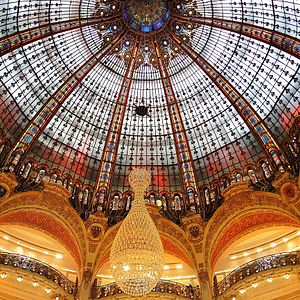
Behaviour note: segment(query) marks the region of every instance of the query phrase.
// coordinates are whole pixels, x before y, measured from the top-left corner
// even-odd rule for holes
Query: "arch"
[[[179,247],[180,246],[167,237],[161,234],[160,233],[160,237],[163,245],[164,251],[164,253],[169,254],[181,260],[191,267],[195,272],[196,273],[195,267],[192,263],[183,249]],[[95,266],[95,271],[98,272],[98,271],[105,263],[109,261],[111,243],[109,247],[109,248],[105,250],[105,251],[101,257],[100,256],[100,261],[96,262]]]
[[[150,206],[152,207],[148,207],[151,216],[159,232],[163,245],[165,252],[179,258],[192,268],[196,274],[197,266],[193,248],[189,242],[184,231],[177,225],[166,219],[160,216],[158,212],[159,208]],[[97,249],[94,262],[93,269],[93,278],[95,277],[97,272],[104,263],[108,261],[109,257],[109,253],[112,243],[117,232],[121,224],[121,221],[107,231],[103,239]]]
[[[222,206],[218,209],[208,223],[205,232],[203,246],[205,250],[205,262],[207,270],[212,274],[216,261],[220,254],[224,250],[237,239],[253,230],[268,226],[286,225],[295,227],[300,225],[300,214],[293,206],[283,201],[281,197],[277,194],[265,192],[254,192],[247,190],[236,190],[233,185],[225,191],[225,201]]]
[[[210,262],[210,267],[212,271],[213,271],[218,258],[223,251],[229,247],[232,243],[248,233],[262,228],[268,226],[287,225],[285,226],[300,227],[300,222],[294,219],[279,212],[276,212],[272,210],[266,210],[262,209],[261,211],[254,213],[253,212],[240,217],[240,218],[228,226],[222,233],[218,240],[217,240],[212,252]]]
[[[1,201],[0,210],[0,224],[12,224],[31,227],[50,235],[63,245],[70,253],[76,262],[78,269],[78,277],[81,278],[84,264],[86,259],[86,236],[85,227],[82,221],[76,212],[70,205],[68,201],[69,194],[64,188],[55,184],[46,184],[46,188],[41,192],[27,192],[16,194],[6,199]]]

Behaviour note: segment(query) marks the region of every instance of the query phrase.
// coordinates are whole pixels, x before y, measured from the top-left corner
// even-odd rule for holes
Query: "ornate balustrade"
[[[10,253],[4,252],[0,252],[0,265],[3,265],[21,269],[24,270],[30,271],[50,280],[54,282],[68,293],[75,295],[77,289],[75,283],[69,280],[61,273],[57,270],[50,266],[40,261],[26,256]]]
[[[158,293],[165,293],[191,299],[201,299],[200,294],[200,289],[197,287],[195,288],[191,286],[187,286],[176,282],[162,280],[157,283],[156,287],[151,292]],[[112,283],[107,285],[101,286],[93,286],[91,293],[91,299],[98,299],[112,296],[114,295],[123,293],[116,283]]]
[[[227,275],[226,277],[215,286],[215,294],[221,295],[235,284],[243,280],[248,277],[259,273],[265,271],[282,267],[300,265],[300,251],[296,251],[292,252],[282,253],[261,257],[240,266]]]

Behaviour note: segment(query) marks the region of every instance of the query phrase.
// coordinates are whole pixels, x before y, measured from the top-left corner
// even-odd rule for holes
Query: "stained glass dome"
[[[222,188],[232,180],[250,180],[259,173],[263,175],[277,168],[288,168],[292,161],[289,155],[295,146],[289,141],[289,131],[299,113],[300,3],[295,0],[284,1],[270,0],[251,1],[207,0],[142,1],[86,0],[75,1],[57,0],[3,0],[0,4],[1,17],[0,64],[0,124],[8,149],[1,163],[9,169],[27,173],[26,163],[30,162],[30,172],[44,176],[48,181],[69,178],[77,186],[88,191],[92,203],[110,195],[115,191],[122,194],[129,190],[128,173],[135,167],[147,168],[152,176],[149,191],[156,191],[157,195],[178,193],[200,207],[215,199],[215,184]],[[288,140],[290,150],[284,148]]]
[[[128,22],[132,29],[140,31],[143,33],[151,33],[152,31],[156,31],[162,28],[168,20],[169,16],[169,13],[166,1],[160,0],[133,0],[125,3],[123,13],[124,19]]]

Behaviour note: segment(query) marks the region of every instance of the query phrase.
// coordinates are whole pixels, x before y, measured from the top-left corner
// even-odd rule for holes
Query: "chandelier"
[[[144,190],[148,187],[150,180],[150,175],[146,170],[140,169],[136,169],[129,174],[129,182],[133,189],[135,195],[132,207],[117,233],[112,246],[110,255],[111,271],[116,282],[123,292],[132,296],[141,296],[150,292],[156,285],[162,274],[164,262],[164,250],[157,230],[146,208],[144,200]]]

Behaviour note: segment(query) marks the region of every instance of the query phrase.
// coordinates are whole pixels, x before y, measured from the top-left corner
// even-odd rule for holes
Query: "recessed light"
[[[55,255],[56,259],[62,259],[63,257],[63,255],[59,253]]]
[[[127,266],[123,266],[123,270],[125,271],[129,271],[130,269],[130,267],[126,265]]]

